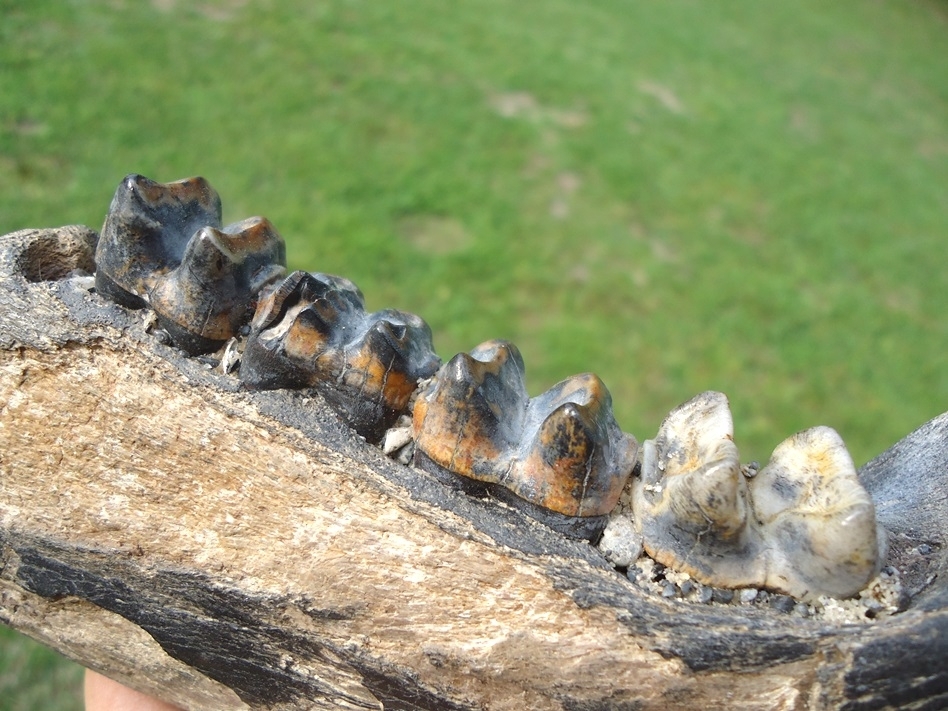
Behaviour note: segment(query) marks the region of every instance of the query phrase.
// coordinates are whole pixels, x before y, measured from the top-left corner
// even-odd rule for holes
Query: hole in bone
[[[36,239],[25,248],[19,256],[17,266],[26,280],[32,283],[63,280],[75,272],[92,273],[96,270],[93,257],[94,246],[74,235],[64,232],[57,232]]]

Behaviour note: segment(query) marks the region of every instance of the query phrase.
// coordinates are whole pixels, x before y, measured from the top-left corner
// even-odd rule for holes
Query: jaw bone
[[[880,558],[875,516],[871,500],[858,481],[854,466],[839,436],[831,428],[817,427],[789,438],[776,449],[770,463],[753,478],[744,476],[733,439],[733,426],[725,395],[708,391],[677,408],[664,420],[654,441],[644,442],[641,476],[633,481],[633,507],[636,526],[643,536],[645,548],[653,558],[708,585],[723,587],[763,587],[809,600],[824,594],[843,598],[858,593],[879,570]]]

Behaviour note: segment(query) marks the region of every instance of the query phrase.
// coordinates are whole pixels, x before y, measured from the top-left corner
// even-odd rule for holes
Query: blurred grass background
[[[948,406],[948,271],[945,264],[948,223],[948,5],[942,0],[845,0],[818,2],[556,0],[250,2],[238,0],[0,0],[0,232],[81,222],[99,229],[116,185],[130,171],[163,181],[203,174],[221,193],[228,222],[259,213],[271,219],[287,241],[290,266],[346,275],[363,288],[370,308],[396,307],[417,312],[430,323],[442,358],[496,336],[514,340],[523,352],[532,395],[573,373],[594,370],[612,390],[618,422],[640,439],[652,436],[670,408],[706,389],[728,393],[743,458],[765,460],[774,446],[791,433],[821,423],[837,428],[860,465]],[[78,708],[78,671],[5,629],[0,631],[0,709]]]

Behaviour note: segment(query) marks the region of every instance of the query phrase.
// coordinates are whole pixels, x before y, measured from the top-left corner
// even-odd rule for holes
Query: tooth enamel
[[[221,205],[219,196],[203,178],[198,177],[162,184],[139,175],[128,175],[115,191],[96,250],[96,289],[102,294],[128,307],[139,308],[145,306],[158,278],[179,265],[189,240],[195,232],[206,226],[220,227]]]
[[[349,280],[329,275],[294,272],[262,299],[253,318],[240,373],[241,380],[252,389],[315,387],[347,422],[370,441],[377,441],[405,409],[418,381],[433,374],[441,364],[432,347],[430,328],[416,315],[394,310],[365,314],[361,292]]]
[[[609,392],[598,378],[590,373],[567,379],[531,401],[525,392],[523,360],[515,346],[504,341],[490,341],[465,354],[459,354],[442,369],[416,401],[413,420],[416,464],[472,493],[487,491],[570,536],[586,538],[598,537],[633,468],[638,443],[620,430],[613,417]]]
[[[704,584],[728,588],[763,587],[807,600],[823,595],[842,597],[854,595],[872,579],[880,565],[875,512],[870,498],[859,482],[852,461],[840,437],[831,428],[817,427],[790,438],[776,448],[769,464],[750,478],[744,475],[733,439],[733,426],[725,395],[708,391],[677,408],[664,420],[654,441],[644,442],[642,473],[632,483],[632,500],[635,524],[643,536],[645,549],[655,560],[690,575]]]
[[[257,295],[255,277],[261,270],[285,271],[285,246],[282,238],[267,219],[256,217],[219,229],[209,225],[201,229],[190,240],[178,266],[157,280],[148,297],[162,325],[177,345],[192,354],[214,350],[235,335],[244,322]]]
[[[523,362],[519,352],[513,344],[501,341],[489,341],[467,353],[458,354],[442,368],[416,402],[413,414],[413,423],[418,461],[422,462],[426,458],[436,466],[455,474],[462,473],[471,480],[495,484],[510,466],[511,446],[518,442],[529,398],[523,380]]]

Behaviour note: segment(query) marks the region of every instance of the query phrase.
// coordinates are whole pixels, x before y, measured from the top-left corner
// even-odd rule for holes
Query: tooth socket
[[[143,308],[147,303],[149,293],[159,277],[179,265],[188,242],[195,232],[205,226],[221,227],[221,203],[218,195],[205,179],[196,177],[164,184],[134,174],[126,177],[117,188],[107,215],[96,250],[96,290],[104,296],[128,308]]]
[[[441,364],[433,349],[430,329],[424,321],[412,314],[391,309],[365,315],[361,292],[348,280],[328,275],[295,272],[261,302],[253,319],[240,370],[241,380],[252,389],[315,387],[349,425],[370,441],[377,441],[406,408],[419,379],[430,377]]]
[[[459,354],[440,370],[430,387],[416,401],[413,416],[416,465],[471,493],[488,493],[506,501],[561,532],[576,538],[597,539],[633,468],[638,446],[632,437],[621,432],[612,413],[610,395],[600,379],[588,373],[565,380],[532,401],[525,392],[523,359],[513,343],[491,340],[467,354]]]

